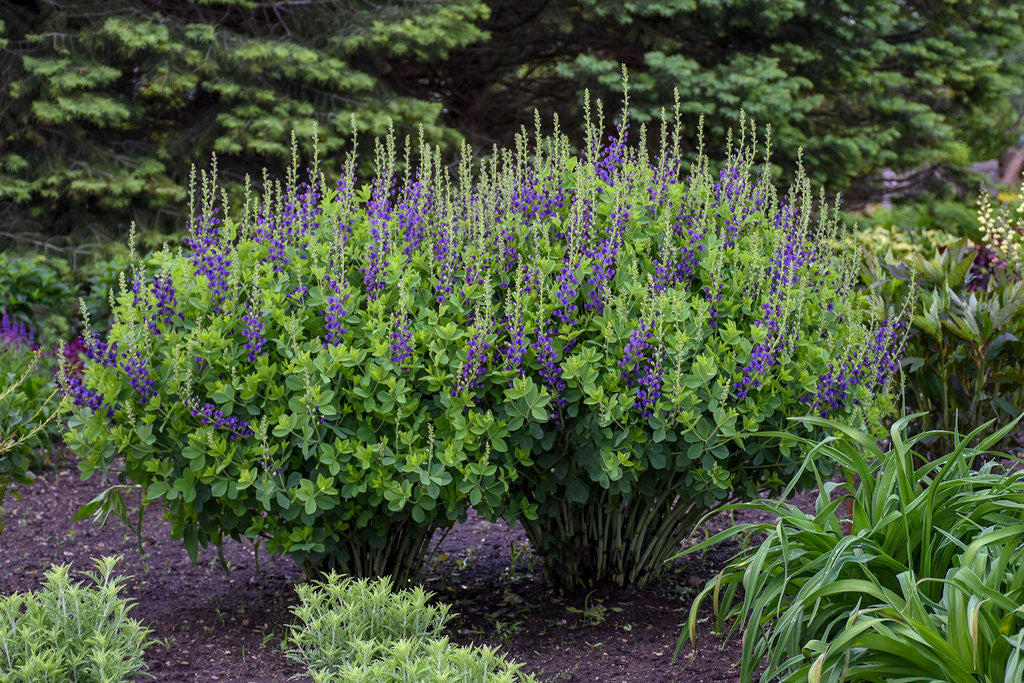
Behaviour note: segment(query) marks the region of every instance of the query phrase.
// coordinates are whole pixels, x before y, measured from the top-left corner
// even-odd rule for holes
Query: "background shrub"
[[[0,315],[5,315],[25,325],[42,328],[42,336],[52,341],[66,337],[70,332],[69,320],[73,317],[75,292],[69,283],[70,273],[66,261],[41,254],[16,254],[3,252],[0,255]]]
[[[917,255],[929,257],[954,244],[959,240],[956,236],[940,229],[928,228],[918,229],[901,225],[878,224],[855,231],[853,245],[861,247],[867,252],[869,260],[873,257],[885,257],[886,262],[897,263],[912,263]],[[868,278],[867,284],[873,284],[878,278]]]
[[[935,431],[929,436],[937,453],[948,452],[956,441],[953,432],[965,433],[992,419],[1003,422],[1016,418],[1024,409],[1024,309],[1024,281],[1016,271],[993,259],[992,253],[963,239],[939,252],[926,252],[927,245],[901,263],[892,254],[881,256],[868,254],[864,279],[878,289],[892,305],[901,300],[915,286],[919,294],[911,320],[912,328],[904,360],[906,376],[904,389],[908,410],[928,412],[921,425]]]
[[[1024,598],[1024,483],[1020,460],[990,450],[1021,418],[982,438],[985,426],[958,440],[951,450],[929,461],[917,447],[931,436],[925,431],[908,437],[905,428],[917,415],[899,419],[891,428],[889,450],[882,450],[868,434],[814,418],[803,419],[836,429],[836,435],[814,445],[825,461],[837,464],[844,480],[832,483],[819,474],[813,460],[807,462],[819,481],[814,514],[806,514],[784,499],[729,506],[723,510],[757,510],[777,516],[777,521],[737,525],[685,551],[692,554],[732,538],[753,536],[757,541],[739,552],[716,578],[710,581],[691,606],[687,638],[694,639],[699,609],[713,594],[718,630],[744,630],[740,680],[750,681],[764,663],[761,681],[1018,680],[1024,673],[1024,619],[1019,608]]]
[[[449,619],[449,607],[444,604],[429,605],[428,601],[432,596],[419,587],[394,592],[390,579],[360,580],[330,574],[321,581],[296,586],[301,602],[290,610],[299,622],[292,625],[285,641],[288,657],[302,663],[315,681],[379,681],[387,683],[429,681],[534,681],[534,677],[518,673],[520,665],[512,664],[490,647],[462,647],[451,645],[441,633]]]
[[[86,574],[90,581],[89,586],[71,580],[69,565],[55,565],[46,573],[42,589],[38,591],[0,596],[0,680],[12,682],[65,681],[88,683],[112,683],[132,679],[144,673],[146,668],[143,657],[150,631],[139,622],[129,617],[132,602],[119,596],[126,578],[113,576],[118,558],[107,557],[95,561],[97,571]]]
[[[4,526],[4,513],[3,502],[9,488],[14,484],[28,484],[35,479],[31,469],[48,461],[52,454],[52,441],[60,435],[61,427],[55,416],[61,411],[55,376],[56,361],[34,345],[31,328],[5,314],[0,317],[0,533]]]

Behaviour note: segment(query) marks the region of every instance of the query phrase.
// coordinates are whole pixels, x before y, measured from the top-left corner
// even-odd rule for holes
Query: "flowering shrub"
[[[978,221],[984,244],[991,250],[997,254],[1007,268],[1015,272],[1018,278],[1024,277],[1024,202],[1012,212],[1018,214],[1015,220],[1011,218],[1011,211],[1005,204],[1000,207],[1000,211],[996,213],[987,193],[983,192],[979,199]],[[1024,196],[1024,183],[1022,183],[1020,194]]]
[[[887,319],[853,286],[856,260],[832,249],[839,227],[828,205],[815,205],[805,179],[783,197],[772,188],[768,163],[756,164],[757,143],[746,130],[719,175],[704,156],[687,173],[680,164],[681,127],[664,123],[657,158],[649,158],[645,141],[630,145],[626,112],[607,145],[593,123],[583,151],[575,154],[563,135],[523,137],[475,166],[467,155],[451,174],[428,147],[416,162],[399,165],[392,138],[376,145],[377,177],[363,188],[353,182],[354,156],[339,183],[327,183],[314,164],[303,184],[296,169],[232,209],[217,201],[213,175],[203,175],[184,251],[160,255],[154,273],[136,261],[124,279],[107,340],[88,335],[85,379],[67,386],[79,407],[67,442],[82,454],[85,474],[117,467],[165,507],[174,531],[192,549],[228,535],[257,538],[311,568],[405,575],[416,568],[432,531],[463,517],[471,504],[483,515],[521,519],[553,578],[566,582],[644,583],[708,507],[776,485],[796,466],[797,454],[753,433],[784,427],[786,414],[812,412],[854,422],[875,419],[902,344],[906,323],[897,316]]]
[[[54,363],[34,344],[35,334],[30,326],[2,313],[0,317],[0,533],[4,526],[4,511],[2,503],[11,484],[28,484],[35,479],[30,469],[45,460],[45,453],[61,429],[54,419],[58,412],[59,399],[54,376]]]

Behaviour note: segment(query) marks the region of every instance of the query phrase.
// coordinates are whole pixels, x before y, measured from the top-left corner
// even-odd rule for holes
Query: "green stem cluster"
[[[690,535],[704,510],[680,492],[676,475],[672,484],[654,497],[639,495],[627,496],[602,490],[582,503],[562,502],[554,514],[542,516],[534,520],[522,520],[528,538],[544,558],[546,576],[562,589],[571,589],[603,584],[643,588],[663,570],[669,557],[677,552],[681,543]]]

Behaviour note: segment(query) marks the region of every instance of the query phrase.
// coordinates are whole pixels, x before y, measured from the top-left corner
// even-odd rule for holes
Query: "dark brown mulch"
[[[50,563],[72,563],[75,570],[91,570],[91,557],[123,555],[120,571],[131,576],[125,594],[137,602],[132,614],[147,623],[160,643],[146,651],[151,674],[159,681],[280,681],[302,670],[284,657],[280,644],[290,618],[288,610],[300,572],[290,560],[260,555],[258,567],[249,544],[229,542],[224,549],[232,571],[225,573],[212,550],[204,552],[200,565],[192,565],[182,545],[169,539],[169,525],[154,505],[149,509],[143,524],[146,556],[139,556],[135,537],[115,520],[102,529],[90,521],[69,522],[76,510],[104,488],[98,479],[82,483],[72,464],[43,472],[34,484],[20,489],[23,501],[7,496],[7,529],[0,537],[0,594],[37,589]],[[705,620],[696,653],[688,646],[674,663],[672,654],[693,594],[722,566],[732,549],[720,549],[696,559],[677,562],[663,580],[642,591],[608,590],[558,596],[543,577],[539,560],[530,553],[522,529],[489,523],[474,516],[450,532],[424,573],[424,583],[458,613],[449,630],[457,643],[485,643],[498,646],[544,681],[737,681],[738,638],[722,646]],[[713,520],[712,525],[721,529],[725,521]]]

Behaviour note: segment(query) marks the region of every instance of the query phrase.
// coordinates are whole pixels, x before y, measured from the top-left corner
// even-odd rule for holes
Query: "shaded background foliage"
[[[373,75],[388,58],[445,59],[449,50],[485,35],[473,22],[486,18],[487,7],[475,2],[386,3],[381,9],[367,2],[258,3],[245,0],[178,2],[130,2],[83,0],[67,2],[2,3],[5,106],[0,114],[4,143],[0,163],[0,197],[10,201],[3,223],[57,234],[79,228],[126,226],[129,217],[176,227],[187,191],[189,164],[218,152],[226,179],[236,181],[267,166],[277,174],[290,154],[289,135],[292,130],[304,141],[318,122],[326,155],[347,142],[350,115],[358,113],[361,128],[372,136],[383,134],[391,118],[400,132],[413,132],[421,122],[429,139],[449,146],[459,137],[439,121],[442,105],[425,97],[403,97]]]
[[[229,184],[268,166],[276,176],[288,156],[288,134],[293,129],[305,141],[317,121],[328,158],[344,144],[353,112],[368,136],[381,134],[392,118],[400,133],[414,133],[421,122],[427,139],[454,154],[463,136],[477,147],[506,144],[537,107],[545,117],[558,111],[563,121],[582,121],[578,111],[585,88],[612,103],[619,99],[620,62],[630,67],[634,113],[640,121],[654,119],[677,87],[692,134],[699,113],[707,114],[707,150],[719,150],[741,107],[755,120],[773,123],[778,167],[791,168],[801,146],[809,177],[857,203],[878,195],[881,168],[917,172],[915,188],[927,188],[929,180],[964,180],[960,172],[971,159],[992,157],[1012,142],[1019,122],[1024,3],[1014,0],[848,0],[632,0],[624,3],[599,0],[311,0],[304,2],[237,0],[158,1],[39,0],[35,2],[0,2],[0,103],[0,221],[4,230],[64,234],[81,229],[122,229],[133,218],[154,229],[179,227],[189,168],[215,150]]]

